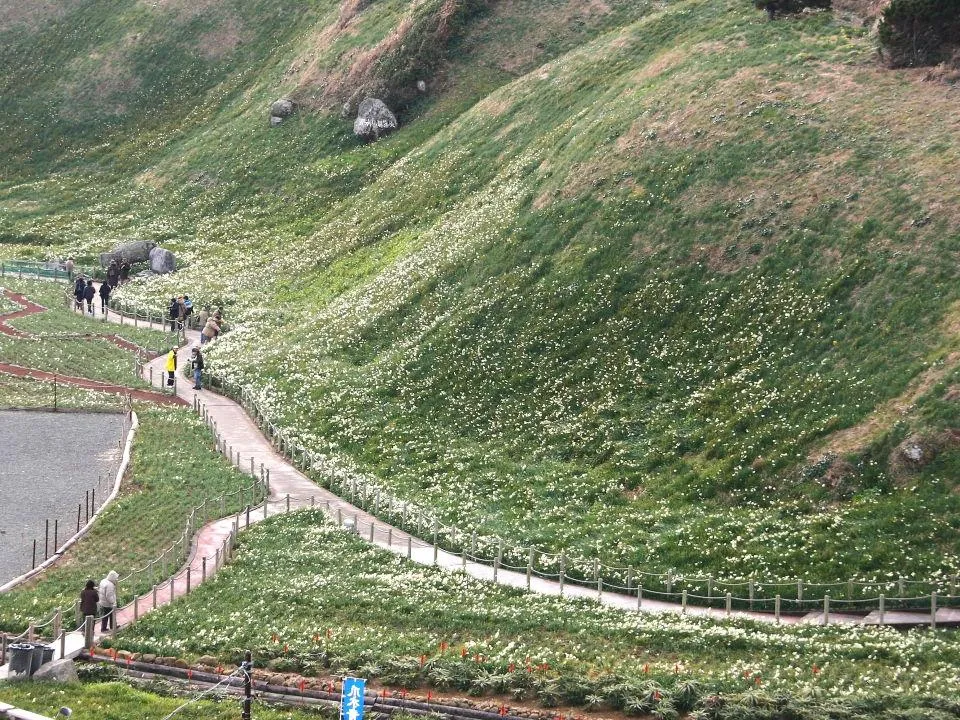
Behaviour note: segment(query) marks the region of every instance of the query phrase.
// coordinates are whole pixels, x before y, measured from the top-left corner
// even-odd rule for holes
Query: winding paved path
[[[773,614],[738,610],[728,611],[643,598],[642,607],[635,595],[625,595],[547,579],[464,559],[389,525],[316,484],[287,461],[261,433],[255,421],[236,403],[208,390],[195,391],[180,375],[173,391],[179,403],[193,406],[216,433],[218,445],[239,470],[257,476],[266,473],[269,478],[269,499],[248,514],[240,513],[206,524],[194,537],[188,562],[173,577],[117,611],[118,627],[123,627],[135,621],[136,617],[182,596],[215,571],[230,555],[233,537],[238,530],[274,514],[306,507],[320,507],[339,522],[352,524],[358,535],[383,548],[424,565],[436,565],[448,571],[463,571],[476,578],[543,594],[592,599],[618,609],[656,613],[670,612],[718,618],[735,617],[788,624],[802,622],[823,623],[825,619],[822,610],[803,615],[784,615],[777,619]],[[929,622],[929,614],[889,611],[881,620],[884,624],[913,625]],[[142,367],[143,377],[163,392],[164,356],[158,356]],[[856,624],[880,624],[881,618],[874,612],[867,616],[830,613],[829,622]],[[200,339],[197,331],[187,330],[187,343],[178,349],[178,365],[189,364],[190,347]],[[960,623],[960,610],[940,608],[937,613],[937,623]],[[162,329],[157,323],[143,323],[146,328]],[[121,322],[120,316],[115,316],[108,321]],[[70,645],[76,645],[76,637],[71,637]]]

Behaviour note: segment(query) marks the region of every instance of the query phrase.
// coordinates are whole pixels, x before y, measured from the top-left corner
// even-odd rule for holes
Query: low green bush
[[[830,9],[832,6],[832,0],[753,0],[756,8],[765,10],[770,18],[773,19],[777,13],[784,14],[795,14],[800,12],[806,8],[819,9]]]
[[[879,27],[879,36],[881,52],[886,63],[892,67],[906,67],[934,65],[946,60],[953,49],[960,45],[960,0],[894,0],[884,9]]]

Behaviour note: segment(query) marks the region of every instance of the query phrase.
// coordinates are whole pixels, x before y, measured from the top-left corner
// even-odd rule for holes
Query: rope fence
[[[275,449],[299,470],[312,475],[319,485],[392,527],[381,529],[390,545],[395,531],[405,534],[410,550],[432,547],[435,559],[439,551],[460,556],[464,568],[467,562],[491,566],[495,574],[502,568],[526,573],[528,588],[534,578],[558,581],[563,594],[564,585],[593,589],[599,597],[614,591],[635,599],[639,609],[645,598],[657,598],[676,603],[715,607],[730,612],[737,610],[796,614],[820,611],[828,623],[832,607],[858,613],[877,613],[881,622],[886,613],[899,610],[930,613],[930,625],[936,627],[938,609],[960,607],[960,574],[920,580],[901,576],[882,580],[852,580],[817,583],[800,579],[717,578],[711,575],[691,575],[636,566],[607,563],[600,558],[547,551],[539,547],[514,543],[501,537],[442,523],[426,508],[397,498],[378,484],[361,477],[339,473],[325,457],[300,445],[270,419],[248,388],[207,372],[203,382],[243,407]],[[243,471],[241,459],[217,432],[216,422],[197,399],[193,408],[214,431],[216,449]],[[265,500],[257,511],[268,517],[272,505],[285,502],[284,510],[304,505],[307,500],[287,497],[285,501]],[[137,322],[140,316],[148,324],[165,322],[162,315],[132,312],[126,305],[118,313]],[[343,506],[328,505],[325,510],[342,526],[349,515]],[[269,496],[269,470],[260,464],[262,492]],[[377,533],[372,523],[366,531],[371,538]],[[250,472],[256,479],[256,469],[250,457]],[[163,563],[167,550],[151,566]],[[247,519],[252,510],[248,505],[245,512]]]
[[[844,581],[816,582],[797,579],[718,578],[711,575],[694,575],[605,562],[599,558],[551,552],[535,546],[516,544],[499,537],[440,523],[426,508],[397,499],[378,484],[356,476],[344,477],[322,456],[296,443],[272,421],[246,388],[209,373],[208,384],[243,407],[279,453],[321,485],[353,505],[414,537],[431,539],[422,546],[435,545],[446,552],[463,556],[466,561],[525,572],[530,576],[596,589],[599,595],[611,591],[635,597],[641,605],[644,596],[723,609],[798,614],[804,614],[833,606],[848,612],[885,614],[890,611],[931,611],[931,625],[937,609],[960,607],[960,574],[922,580],[900,576],[882,580],[849,579]]]

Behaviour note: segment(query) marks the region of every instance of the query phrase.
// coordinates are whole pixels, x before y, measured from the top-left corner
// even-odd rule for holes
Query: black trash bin
[[[33,646],[31,643],[11,643],[8,648],[10,654],[9,669],[10,673],[22,674],[26,673],[28,676],[32,674],[32,668]]]
[[[41,665],[46,664],[52,662],[54,656],[55,650],[52,646],[44,644],[42,647],[42,658]]]
[[[39,670],[43,662],[43,651],[46,646],[42,643],[31,643],[32,651],[30,675]]]

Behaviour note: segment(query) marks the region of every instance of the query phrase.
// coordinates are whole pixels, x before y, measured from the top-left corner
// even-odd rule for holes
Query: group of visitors
[[[193,303],[189,296],[185,294],[171,298],[168,307],[168,314],[171,324],[171,329],[182,332],[184,328],[188,325],[193,314]]]
[[[195,344],[191,350],[191,370],[194,382],[193,390],[202,390],[202,372],[204,368],[204,361],[200,347]],[[172,347],[166,358],[165,369],[167,373],[167,386],[171,387],[174,386],[176,372],[178,364],[177,351],[177,347]]]
[[[129,280],[130,264],[126,261],[112,260],[107,269],[107,277],[105,282],[101,283],[99,290],[94,287],[92,278],[86,277],[80,272],[74,279],[74,261],[72,257],[66,261],[64,266],[70,278],[74,280],[74,286],[75,310],[94,316],[94,299],[99,294],[101,311],[105,313],[109,303],[109,299],[113,289]]]
[[[80,595],[80,612],[82,616],[101,616],[101,632],[107,632],[108,626],[112,630],[116,628],[116,622],[115,613],[117,605],[118,587],[118,574],[112,570],[100,581],[99,588],[92,579],[87,581],[85,586]]]
[[[84,303],[86,306],[86,312],[91,315],[94,315],[93,301],[96,295],[96,290],[93,285],[93,279],[85,278],[81,273],[76,278],[74,286],[75,309],[84,313]]]
[[[80,274],[75,279],[73,295],[75,299],[75,309],[81,312],[85,312],[90,315],[94,315],[94,299],[98,294],[100,298],[101,313],[105,313],[108,305],[112,288],[107,282],[101,283],[99,291],[94,287],[92,278],[87,278]]]

